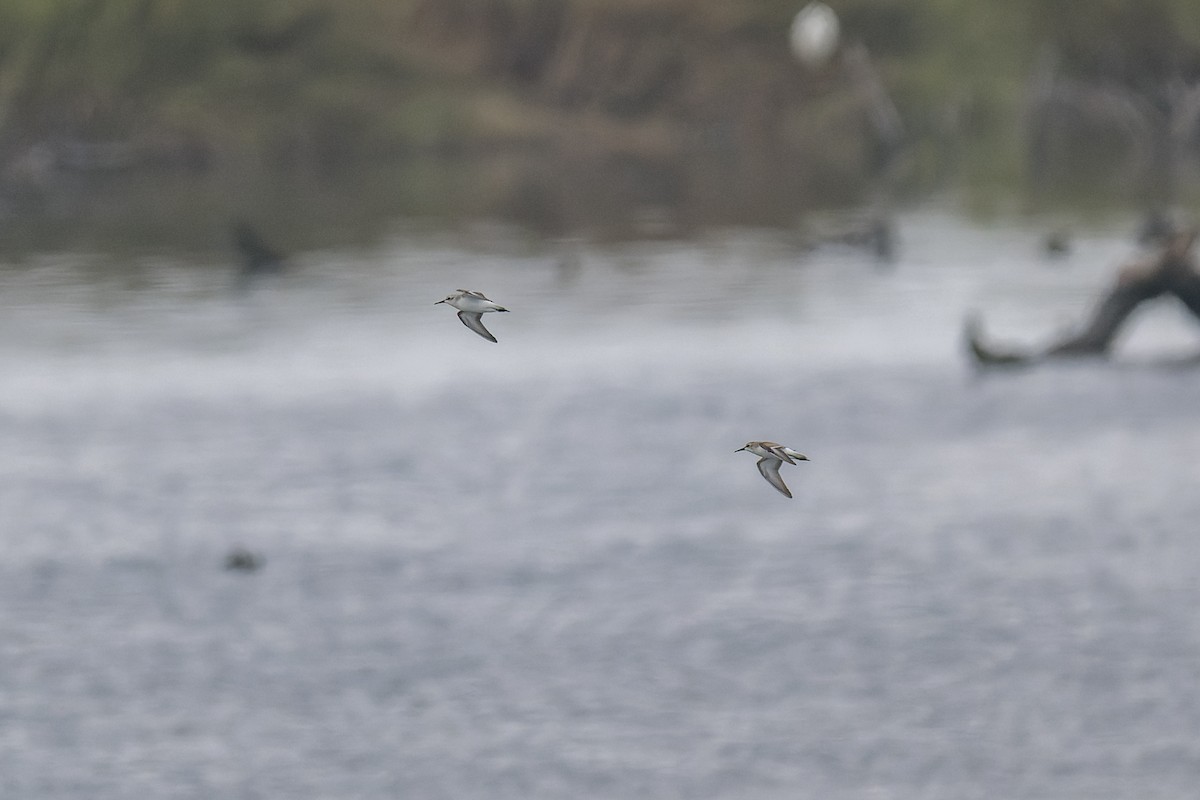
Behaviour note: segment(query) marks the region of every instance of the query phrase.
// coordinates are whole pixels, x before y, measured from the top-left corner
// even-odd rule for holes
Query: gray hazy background
[[[1108,359],[1077,359],[1014,371],[973,369],[961,343],[964,318],[979,310],[997,337],[1037,349],[1080,322],[1123,264],[1148,252],[1135,236],[1149,210],[1190,216],[1198,15],[1188,3],[1018,4],[835,2],[843,39],[828,63],[802,65],[786,46],[796,6],[779,3],[404,2],[260,3],[10,3],[0,10],[0,667],[0,796],[18,798],[897,798],[1189,798],[1200,780],[1198,517],[1197,324],[1169,300],[1138,310]],[[813,459],[782,471],[796,499],[781,498],[737,449],[750,439],[777,439]],[[485,318],[499,344],[477,338],[436,301],[458,286],[480,290],[512,310]],[[239,220],[262,242],[236,245]]]

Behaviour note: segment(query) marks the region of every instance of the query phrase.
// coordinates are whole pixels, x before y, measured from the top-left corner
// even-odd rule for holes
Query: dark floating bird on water
[[[270,246],[250,223],[240,219],[233,224],[233,242],[243,261],[238,273],[239,283],[244,284],[259,277],[282,273],[286,266],[286,258],[282,253]]]
[[[1071,248],[1071,241],[1070,234],[1064,229],[1059,228],[1051,231],[1046,234],[1042,243],[1044,254],[1051,258],[1061,258],[1069,255]]]
[[[224,561],[224,568],[229,571],[256,572],[265,565],[265,558],[242,547],[236,547],[227,554]]]
[[[837,222],[827,226],[821,231],[807,237],[803,243],[808,250],[832,245],[864,250],[872,254],[879,265],[890,265],[895,261],[898,249],[898,239],[894,225],[888,217],[881,215],[873,215],[864,219],[848,220]]]

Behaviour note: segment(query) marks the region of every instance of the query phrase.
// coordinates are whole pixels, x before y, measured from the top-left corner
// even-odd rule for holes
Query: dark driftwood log
[[[1052,345],[1040,353],[998,349],[983,341],[981,320],[973,316],[967,319],[965,330],[967,348],[977,363],[990,366],[1014,366],[1031,364],[1049,358],[1084,356],[1102,356],[1108,353],[1122,325],[1140,304],[1164,295],[1174,295],[1200,320],[1200,275],[1190,254],[1200,229],[1193,228],[1172,237],[1161,250],[1122,269],[1115,284],[1098,304],[1088,321],[1080,331]]]

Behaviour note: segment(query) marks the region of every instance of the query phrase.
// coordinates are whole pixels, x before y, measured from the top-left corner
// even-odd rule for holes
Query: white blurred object
[[[821,2],[811,2],[796,15],[790,28],[789,39],[791,49],[796,58],[809,67],[818,67],[826,63],[836,50],[838,45],[840,27],[836,13],[827,5]]]

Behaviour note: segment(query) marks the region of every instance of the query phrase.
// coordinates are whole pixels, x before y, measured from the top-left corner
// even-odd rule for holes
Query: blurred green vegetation
[[[505,153],[551,164],[550,172],[589,174],[579,163],[619,177],[625,163],[644,174],[646,202],[670,203],[706,184],[732,203],[852,202],[868,189],[872,145],[862,103],[836,69],[806,70],[786,50],[786,29],[803,2],[776,0],[8,0],[0,5],[0,173],[40,142],[120,143],[138,163],[237,172],[339,169],[369,163]],[[846,41],[862,41],[905,123],[908,151],[902,182],[925,187],[962,177],[974,183],[1018,182],[1024,168],[1021,117],[1028,79],[1040,51],[1052,45],[1068,73],[1148,91],[1175,79],[1200,79],[1200,4],[1190,0],[827,0],[839,14]],[[569,193],[530,187],[528,174],[512,178],[510,197],[540,207],[569,206]]]

